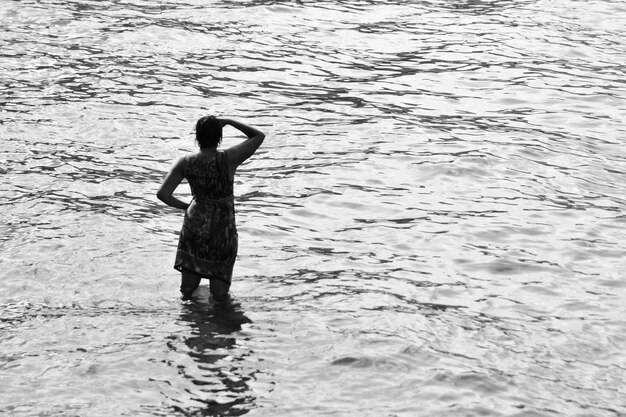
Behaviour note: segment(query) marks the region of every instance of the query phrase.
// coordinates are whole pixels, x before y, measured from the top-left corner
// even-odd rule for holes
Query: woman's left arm
[[[172,168],[165,178],[163,183],[157,193],[157,198],[169,206],[180,209],[185,210],[189,207],[189,204],[173,196],[174,191],[184,178],[184,158],[181,158]]]

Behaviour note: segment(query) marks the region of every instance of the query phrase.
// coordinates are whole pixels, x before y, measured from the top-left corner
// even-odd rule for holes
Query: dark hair
[[[200,148],[215,147],[219,145],[222,139],[222,126],[218,119],[214,116],[204,116],[198,120],[195,127],[196,141]]]

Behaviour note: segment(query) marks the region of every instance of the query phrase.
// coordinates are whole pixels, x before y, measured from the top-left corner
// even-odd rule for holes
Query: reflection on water
[[[0,413],[10,415],[216,415],[465,416],[624,415],[626,307],[624,224],[626,201],[624,33],[626,10],[620,1],[531,0],[153,1],[6,0],[0,3],[0,163]],[[199,116],[210,112],[250,120],[269,134],[256,156],[238,171],[235,189],[240,248],[233,285],[236,303],[221,308],[206,301],[181,307],[172,263],[182,214],[161,205],[153,195],[171,162],[193,148],[192,126]],[[237,143],[227,128],[225,146]]]
[[[205,405],[188,409],[174,405],[174,409],[187,415],[202,416],[236,416],[248,413],[254,404],[254,394],[248,385],[248,381],[253,378],[255,372],[242,368],[242,362],[251,352],[243,350],[237,338],[242,336],[237,334],[244,324],[252,322],[241,309],[241,305],[231,299],[223,303],[191,302],[183,306],[180,321],[188,325],[190,331],[188,336],[184,337],[184,343],[187,347],[187,352],[196,365],[195,369],[178,368],[181,377],[189,379],[197,389],[195,401]],[[178,349],[170,343],[170,349]]]

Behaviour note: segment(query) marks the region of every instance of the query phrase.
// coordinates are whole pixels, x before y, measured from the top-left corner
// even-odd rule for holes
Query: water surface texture
[[[626,4],[616,0],[214,1],[72,0],[3,0],[0,4],[0,206],[0,414],[10,416],[446,416],[626,416],[626,127]],[[203,287],[197,304],[184,304],[178,298],[178,274],[172,267],[182,213],[158,202],[154,194],[174,159],[194,150],[192,127],[207,112],[240,119],[263,129],[269,137],[256,156],[239,170],[235,186],[240,245],[230,305],[213,305]],[[227,128],[226,147],[242,138]]]

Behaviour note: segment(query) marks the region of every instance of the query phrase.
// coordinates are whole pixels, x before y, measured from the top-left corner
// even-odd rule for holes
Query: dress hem
[[[183,270],[188,270],[201,276],[201,278],[210,278],[214,277],[222,280],[228,283],[231,283],[232,277],[232,272],[234,265],[223,261],[210,261],[196,258],[185,252],[179,250],[177,253],[174,268],[180,272]]]

